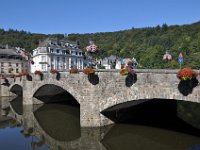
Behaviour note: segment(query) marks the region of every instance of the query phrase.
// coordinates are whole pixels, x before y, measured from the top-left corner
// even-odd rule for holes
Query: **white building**
[[[82,50],[78,48],[78,45],[64,42],[56,42],[52,40],[46,40],[43,42],[41,42],[37,48],[33,50],[33,59],[32,59],[34,63],[31,67],[31,72],[35,72],[35,70],[39,70],[45,72],[54,69],[60,71],[65,71],[70,68],[75,67],[79,69],[83,69],[83,60],[84,62],[83,54]]]

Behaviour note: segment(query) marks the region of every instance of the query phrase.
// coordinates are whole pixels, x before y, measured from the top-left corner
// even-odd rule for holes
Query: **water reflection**
[[[135,121],[134,124],[117,124],[112,126],[99,128],[80,128],[80,108],[63,103],[58,104],[54,103],[42,105],[22,105],[20,98],[15,98],[12,102],[6,101],[1,102],[0,108],[2,113],[0,114],[0,127],[3,125],[0,131],[0,149],[4,149],[8,150],[19,149],[32,150],[30,149],[51,150],[73,150],[77,149],[82,150],[128,150],[132,149],[137,150],[192,150],[199,148],[200,141],[200,137],[180,132],[173,131],[168,129],[151,127],[147,126],[149,124],[135,125],[140,123]],[[2,119],[3,117],[7,119],[7,124]],[[23,143],[25,146],[19,146],[18,143]],[[182,107],[181,108],[182,112],[185,112]],[[133,118],[138,119],[135,115]],[[172,115],[177,111],[173,111]],[[182,128],[182,126],[178,126],[178,128]],[[167,121],[163,122],[167,124]],[[182,129],[186,131],[186,128]],[[8,143],[14,143],[11,145]]]
[[[44,105],[38,109],[34,112],[35,120],[36,118],[35,123],[37,120],[37,126],[41,126],[42,130],[43,130],[50,136],[56,140],[63,141],[71,141],[80,138],[80,121],[79,117],[80,115],[79,108],[72,106],[66,105],[65,103],[59,104],[53,103],[55,104],[48,104]]]
[[[131,147],[135,150],[182,150],[186,150],[200,143],[200,138],[195,136],[174,132],[173,131],[156,128],[144,126],[131,125],[119,124],[120,125],[115,125],[104,138],[102,141],[104,146],[109,150],[127,150],[131,149]]]

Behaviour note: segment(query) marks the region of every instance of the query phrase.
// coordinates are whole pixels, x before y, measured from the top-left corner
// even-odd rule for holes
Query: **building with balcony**
[[[70,68],[75,67],[79,69],[83,69],[83,63],[84,59],[82,50],[80,49],[79,48],[77,44],[73,44],[61,41],[57,41],[48,39],[40,43],[39,46],[35,49],[33,50],[33,54],[32,59],[34,63],[31,66],[31,72],[35,72],[35,70],[39,70],[45,72],[47,72],[54,69],[60,71],[65,71]]]

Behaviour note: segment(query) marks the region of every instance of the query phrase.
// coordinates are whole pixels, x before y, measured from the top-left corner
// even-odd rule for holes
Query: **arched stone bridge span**
[[[80,118],[81,126],[100,126],[107,125],[113,122],[100,113],[101,112],[115,105],[127,102],[132,101],[143,99],[172,99],[189,101],[196,102],[200,103],[200,89],[197,85],[189,95],[185,96],[179,92],[178,88],[179,80],[176,76],[178,70],[136,70],[137,79],[135,75],[135,80],[130,79],[126,76],[122,76],[119,74],[119,70],[96,70],[95,76],[90,76],[90,78],[86,75],[81,72],[78,74],[69,74],[69,72],[61,73],[60,81],[56,79],[55,75],[50,74],[46,73],[42,81],[38,78],[38,75],[33,75],[33,81],[28,81],[24,76],[21,80],[18,78],[14,81],[10,81],[11,85],[9,87],[10,91],[16,84],[22,87],[23,91],[23,104],[36,104],[42,102],[38,100],[33,98],[33,97],[58,94],[66,91],[72,95],[80,105]]]

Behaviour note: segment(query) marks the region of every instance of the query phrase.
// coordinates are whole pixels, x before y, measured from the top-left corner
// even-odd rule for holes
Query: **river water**
[[[162,108],[160,112],[155,111],[155,103],[157,106],[158,102],[131,108],[119,107],[115,109],[114,107],[105,114],[117,122],[116,124],[107,127],[95,128],[80,128],[80,109],[78,105],[63,103],[53,103],[41,105],[29,106],[23,106],[21,98],[19,97],[11,101],[7,98],[1,98],[0,103],[0,150],[200,150],[200,135],[199,128],[200,122],[199,111],[200,109],[199,104],[193,104],[185,102],[176,102],[176,107],[174,107],[168,112],[174,112],[167,115],[162,112],[165,107]],[[175,112],[177,116],[173,116]],[[172,105],[166,108],[169,109]]]

